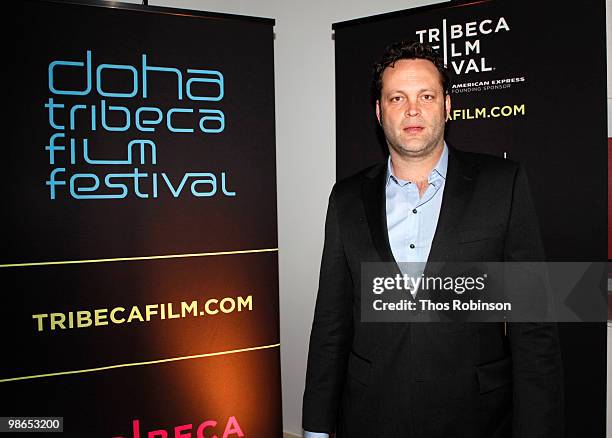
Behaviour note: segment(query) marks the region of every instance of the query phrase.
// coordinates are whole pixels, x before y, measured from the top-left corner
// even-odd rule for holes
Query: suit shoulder
[[[515,171],[519,168],[519,163],[513,160],[496,156],[483,153],[468,152],[456,150],[455,151],[464,162],[480,169],[486,170],[490,169],[509,170]]]
[[[386,172],[386,162],[382,162],[371,166],[360,171],[335,183],[332,191],[332,195],[341,198],[354,195],[360,193],[363,183],[374,178],[381,177],[381,173]]]
[[[520,164],[513,160],[487,154],[461,151],[456,150],[454,151],[458,159],[465,164],[466,174],[471,174],[472,176],[481,178],[488,181],[501,181],[514,180],[520,168]]]

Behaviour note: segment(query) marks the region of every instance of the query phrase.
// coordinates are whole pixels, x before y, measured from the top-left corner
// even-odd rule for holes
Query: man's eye
[[[435,98],[433,97],[435,96],[431,95],[426,94],[428,95],[423,95],[423,99],[426,100],[432,100]]]
[[[390,98],[391,102],[398,102],[402,100],[401,96],[394,96]]]

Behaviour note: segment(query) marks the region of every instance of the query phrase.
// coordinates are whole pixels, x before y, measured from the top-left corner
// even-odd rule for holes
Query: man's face
[[[441,147],[443,143],[445,121],[450,109],[450,96],[444,95],[439,72],[432,62],[422,59],[405,59],[396,61],[393,67],[389,66],[384,71],[382,77],[382,87],[380,100],[376,102],[376,115],[382,127],[391,152],[395,151],[399,156],[407,158],[419,158],[429,156],[437,147]]]

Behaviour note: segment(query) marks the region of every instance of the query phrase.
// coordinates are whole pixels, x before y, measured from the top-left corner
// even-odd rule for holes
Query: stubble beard
[[[444,133],[444,125],[435,130],[431,138],[423,140],[424,144],[420,147],[415,148],[402,144],[401,139],[397,138],[393,135],[389,135],[383,124],[383,128],[388,146],[392,150],[401,158],[412,160],[421,160],[432,156],[437,149],[443,145]]]

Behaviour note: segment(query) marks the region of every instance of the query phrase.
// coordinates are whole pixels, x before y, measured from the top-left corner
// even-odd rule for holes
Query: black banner
[[[605,4],[602,0],[552,5],[540,2],[487,0],[474,2],[451,2],[335,24],[337,144],[337,178],[341,179],[386,158],[387,148],[382,131],[378,126],[370,93],[373,64],[379,59],[387,45],[398,40],[415,40],[431,44],[440,50],[453,74],[452,111],[446,129],[448,143],[462,150],[486,153],[515,160],[523,164],[527,171],[539,218],[548,260],[555,262],[606,262],[606,211],[607,197]],[[604,323],[586,324],[560,324],[566,383],[566,436],[605,436],[606,328]],[[587,366],[589,378],[584,378]]]
[[[203,437],[281,436],[278,306],[278,279],[273,62],[273,20],[121,4],[109,5],[27,1],[19,4],[10,19],[19,24],[17,33],[4,38],[10,74],[5,91],[10,112],[1,179],[6,190],[0,268],[5,300],[0,315],[4,356],[0,374],[3,416],[63,416],[64,435],[81,437],[194,436]]]

